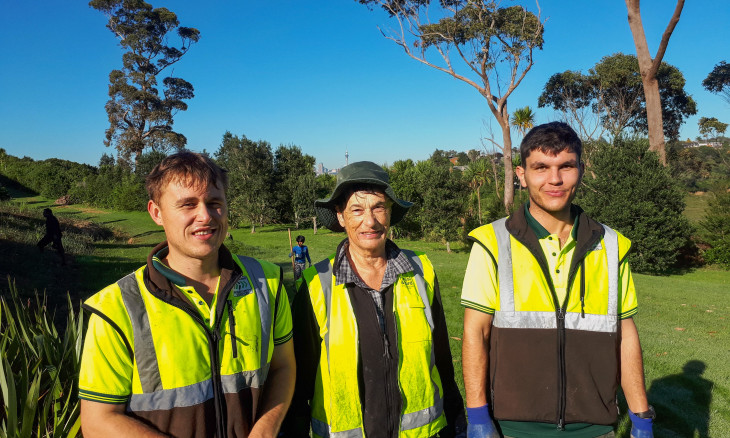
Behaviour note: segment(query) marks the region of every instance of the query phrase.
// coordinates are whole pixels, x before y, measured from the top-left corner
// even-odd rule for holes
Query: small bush
[[[700,223],[700,228],[702,237],[705,242],[710,245],[710,248],[704,251],[705,262],[718,264],[730,270],[730,192],[726,189],[718,189],[712,193],[712,198],[709,200],[704,219]]]
[[[656,154],[648,151],[648,140],[618,138],[613,145],[607,145],[592,153],[591,166],[586,173],[578,202],[593,218],[617,230],[633,241],[629,260],[634,271],[656,274],[666,273],[677,267],[678,256],[683,248],[691,244],[692,227],[682,213],[685,207],[683,193],[678,184],[670,175],[668,169],[661,165]]]

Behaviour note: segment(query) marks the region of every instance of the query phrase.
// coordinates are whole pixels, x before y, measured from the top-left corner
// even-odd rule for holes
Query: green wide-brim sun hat
[[[381,189],[393,201],[390,225],[394,225],[401,221],[413,203],[398,198],[390,185],[388,173],[380,166],[372,162],[363,161],[350,164],[342,168],[337,175],[335,188],[329,198],[316,200],[314,206],[319,222],[328,229],[338,232],[344,231],[337,218],[335,207],[335,203],[341,195],[352,185],[371,185]]]

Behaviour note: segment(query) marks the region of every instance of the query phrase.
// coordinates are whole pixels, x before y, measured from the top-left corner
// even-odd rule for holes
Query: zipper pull
[[[385,351],[384,352],[383,357],[390,359],[391,357],[389,350],[389,342],[387,338],[387,335],[383,334],[384,348]]]
[[[565,309],[561,308],[559,308],[558,311],[558,319],[563,320],[565,319]]]
[[[557,425],[557,429],[561,431],[565,430],[564,429],[563,419],[561,418],[558,423]]]

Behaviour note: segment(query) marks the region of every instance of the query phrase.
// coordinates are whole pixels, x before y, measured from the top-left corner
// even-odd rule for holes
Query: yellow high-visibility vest
[[[333,256],[305,270],[302,276],[307,283],[313,309],[320,329],[321,349],[312,402],[312,430],[315,437],[349,438],[364,437],[363,419],[358,378],[358,327],[345,284],[335,285],[336,280],[332,272]],[[400,275],[393,286],[393,300],[399,357],[398,370],[398,381],[401,392],[402,404],[399,426],[399,436],[404,438],[431,437],[447,424],[443,410],[443,389],[435,361],[432,335],[434,326],[431,311],[435,274],[432,265],[425,254],[402,250],[410,260],[414,270]]]

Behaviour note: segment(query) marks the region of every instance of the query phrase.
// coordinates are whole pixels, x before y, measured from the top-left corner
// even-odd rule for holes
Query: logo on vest
[[[415,287],[414,279],[412,277],[408,277],[404,276],[400,278],[400,279],[402,283],[405,287],[411,288]]]
[[[600,241],[599,240],[591,250],[592,251],[598,251],[602,250],[602,246]]]
[[[253,289],[247,277],[242,277],[235,285],[233,289],[233,297],[242,297],[247,295],[251,293]]]

